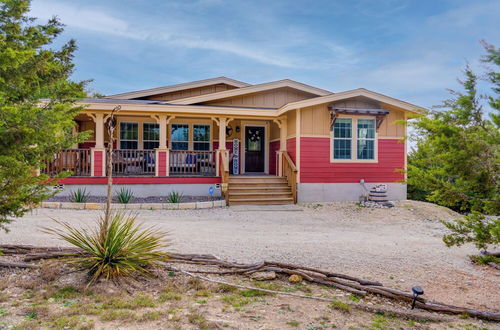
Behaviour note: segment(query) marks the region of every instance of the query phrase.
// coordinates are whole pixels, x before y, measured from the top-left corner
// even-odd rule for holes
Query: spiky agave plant
[[[89,285],[97,280],[102,278],[114,280],[118,280],[123,277],[129,277],[138,274],[149,274],[156,261],[163,260],[168,257],[167,253],[162,251],[168,246],[165,232],[157,231],[154,227],[144,228],[137,223],[135,216],[115,213],[110,216],[110,221],[106,221],[105,215],[100,217],[95,228],[76,228],[66,222],[54,220],[63,227],[58,229],[50,228],[45,228],[46,232],[53,234],[82,250],[73,261],[89,271]]]

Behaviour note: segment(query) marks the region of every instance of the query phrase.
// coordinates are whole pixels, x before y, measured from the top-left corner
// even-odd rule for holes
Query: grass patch
[[[375,317],[373,322],[369,325],[373,328],[376,329],[386,329],[389,324],[389,321],[383,316],[378,315],[380,316]]]
[[[350,306],[346,303],[339,300],[333,300],[330,304],[329,306],[334,309],[342,311],[347,313],[351,312],[351,306]]]
[[[293,320],[291,321],[286,322],[286,324],[292,327],[299,327],[300,323],[296,321]]]
[[[221,298],[222,301],[234,307],[241,307],[246,305],[250,303],[252,301],[251,300],[245,297],[243,297],[237,294],[233,294],[231,295],[227,295]]]
[[[202,315],[201,314],[196,312],[193,312],[187,315],[188,321],[192,324],[197,326],[201,329],[208,329],[210,328],[210,324],[208,320]]]
[[[197,291],[206,290],[206,286],[205,285],[200,279],[196,278],[189,278],[189,280],[187,282],[190,288],[191,288]]]
[[[138,319],[137,315],[134,313],[128,310],[110,310],[108,311],[107,311],[101,315],[101,320],[106,321],[112,321],[116,320],[125,321],[134,321]]]
[[[158,301],[162,302],[171,301],[178,301],[182,299],[182,295],[178,293],[172,292],[164,292],[159,296]]]
[[[200,297],[210,297],[211,295],[211,293],[207,290],[199,290],[195,292],[195,296]]]
[[[354,302],[358,302],[362,299],[361,298],[355,295],[350,295],[348,296],[349,300],[350,300]]]
[[[49,297],[54,299],[57,300],[72,299],[78,297],[80,294],[79,290],[71,286],[65,286],[67,287],[60,288],[56,287],[56,292],[52,293]]]
[[[125,299],[118,297],[110,298],[109,300],[105,300],[102,305],[102,309],[136,309],[146,307],[156,307],[156,303],[151,296],[143,294],[141,294],[129,299]]]
[[[251,289],[247,290],[243,290],[239,292],[240,295],[244,297],[256,297],[263,296],[271,294],[269,293],[257,290]]]
[[[154,321],[159,319],[165,315],[165,313],[158,311],[149,311],[144,313],[137,318],[137,321],[144,322],[150,321]]]
[[[215,289],[214,291],[220,293],[230,293],[238,291],[238,288],[236,287],[225,284],[219,284]]]

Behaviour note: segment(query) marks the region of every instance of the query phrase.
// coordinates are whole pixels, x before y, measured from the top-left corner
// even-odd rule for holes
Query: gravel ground
[[[303,211],[284,211],[288,208],[275,208],[270,211],[264,207],[197,210],[141,210],[136,212],[139,219],[162,230],[169,231],[173,251],[187,253],[211,253],[234,261],[253,262],[270,259],[319,267],[333,271],[382,281],[387,286],[408,290],[413,285],[422,285],[427,297],[443,302],[478,308],[497,310],[500,305],[500,278],[498,272],[488,267],[472,265],[466,255],[477,253],[474,247],[446,248],[441,239],[446,229],[437,219],[451,219],[457,215],[445,208],[421,202],[401,202],[391,209],[376,209],[360,207],[352,203],[316,204],[306,205]],[[80,224],[89,224],[99,215],[101,211],[38,209],[9,225],[12,232],[6,234],[0,231],[0,242],[42,245],[64,245],[61,241],[41,232],[38,227],[52,225],[50,219],[55,218]]]

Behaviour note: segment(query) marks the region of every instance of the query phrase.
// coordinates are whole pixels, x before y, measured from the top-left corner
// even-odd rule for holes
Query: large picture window
[[[210,125],[202,125],[197,124],[193,125],[193,149],[196,151],[209,151],[210,149]]]
[[[171,146],[172,150],[189,150],[189,125],[185,124],[172,124],[171,127],[171,136],[172,144]]]
[[[143,149],[149,150],[158,148],[159,146],[159,139],[160,131],[159,124],[153,123],[144,123],[143,126]]]
[[[138,149],[138,123],[126,122],[120,122],[120,149]]]
[[[377,159],[376,152],[376,128],[375,119],[359,118],[348,118],[342,117],[336,119],[333,127],[332,138],[332,157],[333,161],[347,161],[351,160],[356,161],[372,161]]]

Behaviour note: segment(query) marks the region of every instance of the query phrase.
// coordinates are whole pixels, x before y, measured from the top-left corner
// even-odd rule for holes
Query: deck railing
[[[113,175],[118,176],[154,176],[155,174],[156,159],[155,150],[146,150],[124,149],[113,150],[113,156],[112,160],[113,164]]]
[[[53,176],[65,171],[69,171],[72,172],[72,176],[90,176],[91,172],[91,162],[90,149],[67,149],[54,154],[53,160],[48,161],[45,163],[45,167],[40,170],[41,173]]]
[[[169,165],[170,175],[191,176],[215,176],[215,151],[189,151],[169,150]]]
[[[288,185],[291,187],[294,203],[297,203],[297,169],[295,165],[286,151],[283,151],[282,156],[283,157],[282,164],[282,170],[283,176],[287,178]]]

